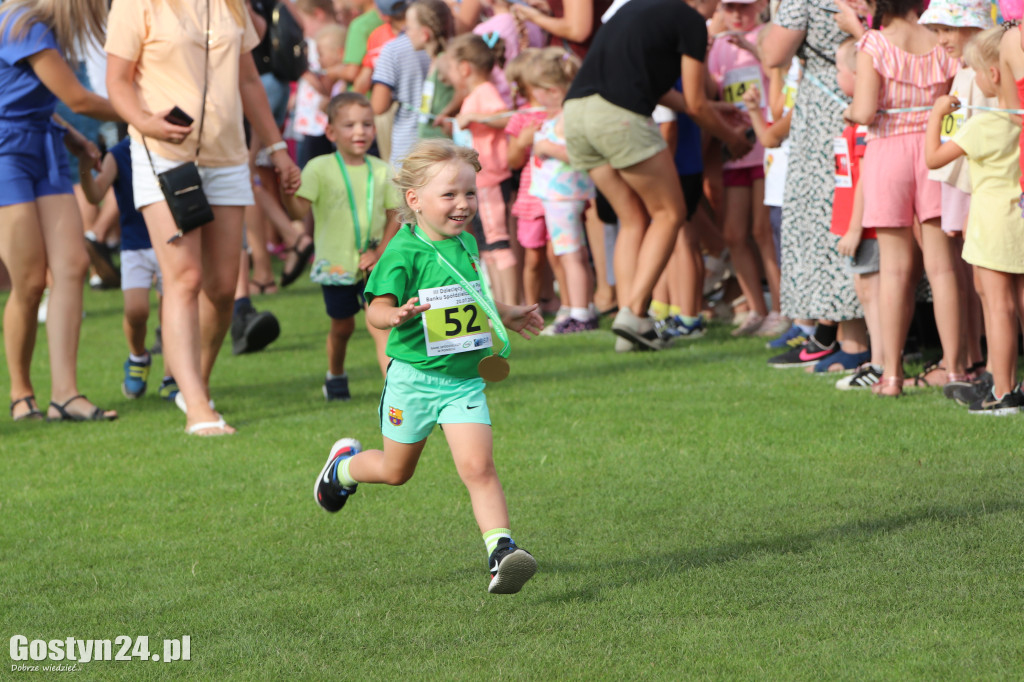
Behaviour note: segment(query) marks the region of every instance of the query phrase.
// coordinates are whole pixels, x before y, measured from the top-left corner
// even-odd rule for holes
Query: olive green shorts
[[[583,98],[567,100],[563,105],[566,146],[571,165],[578,170],[589,170],[608,163],[615,169],[628,168],[652,157],[667,147],[658,127],[650,116],[644,116],[610,103],[599,95],[595,94]]]

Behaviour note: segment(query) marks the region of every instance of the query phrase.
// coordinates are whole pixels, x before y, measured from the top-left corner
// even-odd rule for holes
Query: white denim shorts
[[[203,185],[203,189],[211,206],[248,206],[254,203],[249,167],[247,162],[239,165],[222,167],[209,167],[199,166],[199,172]],[[143,145],[133,139],[130,145],[132,165],[134,201],[137,209],[165,200],[155,175],[181,165],[181,162],[167,159],[156,154],[152,154],[152,166]]]
[[[126,290],[139,288],[148,290],[153,284],[155,278],[157,292],[162,293],[162,276],[153,248],[144,249],[122,250],[120,254],[122,290]]]

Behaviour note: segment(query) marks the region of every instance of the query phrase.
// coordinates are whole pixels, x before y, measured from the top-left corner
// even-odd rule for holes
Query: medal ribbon
[[[507,331],[493,302],[493,298],[485,276],[481,273],[479,260],[470,251],[462,240],[462,235],[455,236],[473,263],[480,277],[482,296],[466,279],[437,249],[430,241],[418,233],[414,226],[410,226],[414,234],[422,241],[433,249],[440,263],[447,268],[467,294],[471,296],[475,303],[480,306],[491,321],[495,333],[504,345],[498,355],[506,359],[510,353],[510,341]]]
[[[366,213],[368,222],[365,242],[362,238],[361,226],[354,199],[352,185],[344,162],[339,152],[335,151],[335,156],[343,177],[355,231],[357,250],[362,254],[368,249],[369,245],[373,211],[374,189],[372,170],[369,160],[364,161],[367,168]]]

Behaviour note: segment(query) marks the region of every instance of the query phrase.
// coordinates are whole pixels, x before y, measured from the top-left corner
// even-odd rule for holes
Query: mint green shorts
[[[480,378],[455,378],[438,372],[421,370],[407,363],[393,360],[389,365],[379,408],[382,435],[394,441],[407,444],[417,443],[428,437],[436,424],[455,424],[468,423],[491,424],[487,402],[484,393],[484,381]]]

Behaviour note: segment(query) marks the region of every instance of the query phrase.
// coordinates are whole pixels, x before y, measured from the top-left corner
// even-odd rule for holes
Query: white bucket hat
[[[919,17],[919,23],[927,25],[938,25],[959,28],[975,28],[984,29],[991,28],[994,24],[992,16],[992,4],[990,0],[933,0],[926,11]]]

